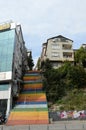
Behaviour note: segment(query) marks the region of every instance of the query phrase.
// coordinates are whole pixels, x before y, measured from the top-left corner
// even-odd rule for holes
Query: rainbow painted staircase
[[[19,97],[15,106],[11,112],[7,122],[6,124],[9,125],[20,125],[37,124],[47,124],[49,123],[48,114],[48,110],[46,98],[46,94],[43,92],[42,87],[43,87],[42,80],[40,73],[41,72],[35,71],[29,71],[28,74],[27,72],[23,78],[24,83],[23,87],[23,91],[21,92]]]

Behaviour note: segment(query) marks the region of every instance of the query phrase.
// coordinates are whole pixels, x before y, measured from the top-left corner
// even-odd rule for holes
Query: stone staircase
[[[43,92],[42,87],[43,87],[41,75],[39,71],[29,71],[24,75],[23,80],[23,89],[16,103],[14,108],[12,110],[10,114],[7,122],[6,125],[20,125],[37,124],[48,124],[49,122],[48,114],[48,110],[46,96],[45,92]]]

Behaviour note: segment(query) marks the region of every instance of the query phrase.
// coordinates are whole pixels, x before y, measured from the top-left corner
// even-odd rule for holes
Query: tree
[[[84,66],[82,67],[86,67],[86,49],[82,47],[80,49],[75,52],[75,62],[78,63],[78,64]]]
[[[30,70],[32,70],[34,65],[32,57],[32,56],[31,52],[30,54],[27,58],[28,66]]]
[[[52,67],[51,63],[49,59],[44,60],[46,61],[42,61],[41,65],[41,69],[44,71],[52,69]]]
[[[86,88],[86,73],[83,67],[79,66],[74,66],[70,69],[69,78],[71,82],[69,83],[72,83],[74,89],[75,88],[79,88],[77,89],[81,88],[85,88],[84,87]]]
[[[48,101],[53,102],[55,102],[65,96],[69,91],[73,91],[72,90],[77,88],[78,89],[86,88],[86,73],[83,67],[78,65],[79,66],[75,66],[70,63],[71,62],[66,61],[64,64],[64,65],[57,69],[51,68],[53,69],[49,68],[48,69],[48,65],[44,68],[46,68],[43,74],[44,74],[44,89],[46,92]]]
[[[54,102],[59,99],[63,97],[65,94],[65,87],[63,79],[61,77],[61,73],[56,69],[52,69],[54,68],[50,69],[49,68],[45,70],[44,73],[45,80],[44,81],[44,88],[46,91],[48,101],[53,102]]]
[[[40,61],[41,63],[40,58],[39,56],[37,63],[36,67],[37,67],[38,70],[42,69],[41,68]]]

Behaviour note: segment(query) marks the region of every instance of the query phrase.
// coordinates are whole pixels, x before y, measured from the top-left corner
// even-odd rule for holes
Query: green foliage
[[[46,61],[42,61],[41,65],[41,69],[44,71],[46,71],[52,69],[52,67],[51,63],[49,59],[44,60]]]
[[[73,86],[73,88],[74,88],[78,87],[76,88],[82,88],[86,87],[86,73],[82,67],[78,66],[75,66],[71,67],[69,75],[70,82]]]
[[[45,82],[44,86],[46,87],[44,87],[46,91],[48,100],[51,101],[53,101],[54,102],[62,97],[63,97],[63,96],[65,93],[65,86],[63,80],[61,78],[61,73],[58,72],[60,71],[52,69],[44,72],[45,81],[44,84]]]
[[[63,78],[66,88],[66,89],[70,90],[74,88],[82,88],[86,87],[86,73],[83,67],[79,66],[74,66],[72,65],[68,62],[66,62],[63,66],[58,69],[62,76],[61,78]]]
[[[78,63],[78,64],[84,66],[82,67],[86,67],[86,49],[82,47],[80,49],[76,51],[75,56],[75,62]]]
[[[61,104],[62,106],[60,108],[61,111],[62,109],[65,110],[76,110],[74,109],[79,110],[85,110],[86,108],[86,92],[82,89],[77,90],[79,89],[73,89],[72,91],[68,92],[66,97],[57,102],[58,106],[59,105]]]
[[[78,65],[79,66],[75,66],[73,65],[69,62],[65,62],[63,66],[57,69],[49,68],[45,66],[46,70],[45,68],[44,75],[44,90],[45,90],[47,94],[47,98],[49,102],[52,102],[55,103],[57,102],[64,105],[61,105],[61,109],[72,110],[77,108],[78,107],[79,109],[84,108],[86,107],[85,104],[82,104],[83,107],[80,106],[81,100],[81,98],[83,102],[84,98],[86,102],[85,96],[86,98],[86,94],[84,97],[83,94],[81,91],[81,89],[85,89],[86,87],[86,73],[83,67]],[[79,105],[76,105],[77,104]]]

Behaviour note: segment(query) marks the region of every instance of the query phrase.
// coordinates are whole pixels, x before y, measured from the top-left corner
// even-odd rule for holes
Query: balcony
[[[72,45],[67,44],[63,44],[62,47],[63,50],[72,50]]]
[[[74,61],[73,54],[74,53],[68,52],[63,52],[63,60],[65,60]]]

